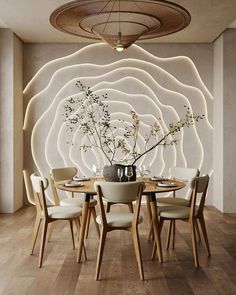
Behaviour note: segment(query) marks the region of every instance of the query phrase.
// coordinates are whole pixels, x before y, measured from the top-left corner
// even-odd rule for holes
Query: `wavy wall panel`
[[[80,175],[90,175],[93,162],[103,165],[105,161],[101,154],[94,150],[86,153],[80,151],[78,147],[65,144],[69,139],[62,116],[64,103],[69,97],[79,95],[75,82],[79,80],[90,86],[98,93],[108,93],[108,101],[114,122],[120,118],[131,123],[130,111],[135,110],[142,118],[142,129],[144,135],[149,125],[158,117],[162,117],[164,121],[163,132],[167,127],[169,122],[177,120],[185,114],[184,105],[189,106],[193,112],[206,115],[205,119],[189,129],[185,129],[177,135],[177,139],[182,139],[178,145],[165,148],[160,147],[145,156],[139,163],[150,164],[152,175],[168,175],[169,167],[174,166],[196,167],[200,169],[202,173],[212,173],[212,137],[213,133],[212,120],[212,110],[213,98],[201,79],[193,62],[187,57],[157,58],[138,46],[134,45],[128,50],[121,54],[114,53],[105,44],[94,44],[85,47],[74,54],[49,62],[39,70],[24,90],[24,97],[28,103],[25,115],[24,126],[24,141],[26,154],[31,155],[25,164],[25,171],[34,171],[36,166],[39,173],[48,176],[50,168],[73,165],[77,167]],[[78,145],[86,140],[80,132],[71,135]],[[144,140],[142,135],[138,141],[139,146],[143,144]],[[50,192],[47,196],[50,200]]]

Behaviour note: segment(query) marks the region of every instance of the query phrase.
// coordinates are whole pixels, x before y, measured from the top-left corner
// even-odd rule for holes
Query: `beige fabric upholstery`
[[[108,226],[113,227],[118,227],[116,228],[122,227],[120,228],[130,227],[132,223],[133,214],[131,213],[106,213],[106,217]],[[102,216],[97,216],[96,220],[98,222],[96,223],[102,224],[101,217]],[[143,219],[140,215],[139,218],[138,223],[141,223]]]
[[[171,177],[174,178],[188,182],[192,180],[195,177],[199,175],[199,170],[194,168],[176,167],[171,167],[170,170]]]
[[[51,175],[54,181],[57,182],[69,180],[72,180],[73,178],[77,173],[77,168],[75,167],[65,167],[61,168],[57,168],[51,169]]]
[[[127,230],[131,232],[133,240],[136,257],[138,265],[139,272],[141,280],[144,280],[144,275],[142,263],[140,245],[138,231],[138,224],[142,222],[142,217],[139,216],[140,210],[141,200],[142,194],[144,187],[144,183],[140,182],[135,182],[121,183],[99,181],[95,183],[95,188],[97,192],[98,199],[100,208],[100,215],[96,219],[97,223],[100,224],[102,229],[100,239],[98,250],[97,263],[96,268],[95,279],[98,280],[100,272],[102,260],[106,237],[107,233],[116,230]],[[118,212],[118,213],[113,212],[109,213],[105,212],[104,204],[103,202],[104,198],[112,202],[122,203],[136,201],[133,213]]]
[[[172,231],[172,226],[176,226],[174,221],[179,220],[183,220],[189,223],[191,232],[191,236],[193,251],[194,261],[196,269],[199,265],[199,261],[198,257],[197,248],[196,236],[199,231],[198,225],[200,225],[202,230],[203,236],[205,242],[208,255],[209,256],[211,255],[209,243],[207,235],[206,227],[203,214],[209,181],[209,177],[207,174],[206,176],[196,177],[192,180],[191,185],[192,192],[191,197],[191,203],[189,207],[183,206],[170,206],[158,207],[160,220],[160,231],[162,230],[163,226],[165,220],[170,220],[170,227],[168,232],[167,241],[167,248],[168,250],[170,240],[170,236]],[[155,255],[156,249],[156,245],[154,245],[153,253],[152,257],[156,256]],[[197,196],[200,200],[198,206],[196,206],[196,202]]]
[[[196,177],[192,180],[190,185],[193,190],[195,183],[196,182],[198,183],[197,188],[197,193],[201,193],[204,192],[209,181],[209,177],[207,174],[206,176]]]
[[[118,183],[114,182],[96,181],[94,185],[94,186],[96,190],[99,185],[102,187],[102,191],[103,197],[104,198],[108,201],[113,203],[117,203],[130,202],[135,201],[138,194],[139,186],[136,182]]]
[[[73,247],[75,250],[75,245],[74,241],[72,220],[75,221],[79,226],[79,218],[82,214],[82,207],[62,206],[47,206],[46,202],[45,191],[48,185],[48,182],[46,178],[42,177],[32,174],[31,176],[32,188],[33,186],[36,208],[36,217],[33,235],[32,243],[32,247],[31,254],[33,253],[39,230],[40,224],[42,224],[42,234],[40,250],[39,259],[39,267],[43,266],[42,265],[44,251],[48,228],[48,224],[58,220],[67,220],[70,222],[70,226],[72,237]],[[77,233],[79,237],[78,229],[80,228],[77,225]]]
[[[190,195],[190,186],[191,182],[194,177],[199,176],[200,171],[199,170],[194,168],[176,167],[171,167],[170,170],[171,177],[177,180],[181,180],[185,182],[186,186],[186,187],[180,190],[175,192],[175,197],[179,197],[181,198],[188,199],[190,198],[189,193]]]
[[[78,217],[82,215],[82,208],[78,207],[74,207],[64,206],[65,207],[59,206],[55,206],[51,207],[48,207],[48,215],[50,218],[57,219],[69,219]]]
[[[63,199],[60,201],[60,205],[63,206],[76,206],[81,207],[83,206],[83,202],[84,202],[83,198],[69,198],[67,199]],[[95,206],[97,204],[97,200],[93,199],[90,199],[89,207],[90,206]]]
[[[158,208],[159,216],[164,217],[162,218],[173,219],[188,219],[190,214],[190,207],[182,206],[165,206],[167,207],[162,207]],[[197,206],[195,209],[195,216],[197,216],[198,210]]]
[[[46,190],[48,186],[48,181],[45,177],[41,176],[39,176],[35,173],[30,176],[32,185],[35,192],[39,193],[41,191],[40,186],[41,181],[43,184],[43,188]]]
[[[190,201],[186,199],[182,198],[165,197],[161,198],[157,198],[157,206],[161,206],[159,207],[165,206],[169,206],[173,205],[178,206],[188,206],[186,207],[190,206]]]
[[[120,204],[118,202],[114,201],[113,202],[109,199],[104,198],[103,197],[104,201],[108,202],[112,204]],[[125,203],[129,204],[131,202],[129,201],[127,202],[125,201],[120,202],[123,204]]]
[[[189,206],[190,204],[189,200],[188,199],[188,194],[186,195],[184,194],[188,193],[189,189],[192,185],[192,181],[195,177],[199,175],[199,169],[189,168],[175,167],[171,167],[170,169],[171,177],[174,179],[183,180],[186,184],[186,186],[183,190],[182,188],[180,193],[183,193],[183,197],[182,195],[174,198],[173,197],[169,197],[157,198],[157,205],[160,206],[176,205],[179,206]]]

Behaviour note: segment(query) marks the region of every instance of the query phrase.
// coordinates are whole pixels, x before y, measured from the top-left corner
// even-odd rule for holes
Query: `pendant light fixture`
[[[188,11],[182,7],[172,2],[167,1],[145,0],[79,0],[67,3],[59,7],[51,14],[50,19],[51,24],[57,29],[63,32],[90,39],[101,40],[101,39],[113,48],[120,52],[127,48],[138,40],[146,40],[171,34],[179,31],[183,29],[190,23],[191,17]]]

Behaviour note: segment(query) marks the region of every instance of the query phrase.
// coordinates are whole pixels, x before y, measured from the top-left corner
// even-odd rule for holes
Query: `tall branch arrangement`
[[[182,128],[189,127],[200,120],[204,118],[204,115],[193,114],[188,107],[184,106],[186,109],[185,117],[182,118],[174,123],[170,123],[167,131],[163,133],[163,123],[161,118],[158,118],[153,124],[149,126],[149,132],[144,135],[145,144],[142,151],[139,150],[137,143],[138,139],[141,134],[140,129],[141,122],[139,116],[135,111],[131,111],[132,124],[126,123],[122,120],[119,120],[120,125],[125,125],[122,136],[120,133],[120,128],[111,119],[111,114],[108,105],[105,101],[107,100],[107,93],[100,96],[93,92],[90,87],[83,85],[80,80],[75,83],[83,95],[77,95],[66,100],[63,114],[66,125],[68,131],[74,133],[74,131],[79,129],[85,136],[87,139],[87,144],[81,144],[80,149],[85,152],[93,148],[100,150],[110,164],[119,163],[127,163],[134,165],[142,157],[160,145],[172,145],[177,143],[177,140],[172,138],[176,133],[181,131]],[[123,156],[118,159],[118,154]]]

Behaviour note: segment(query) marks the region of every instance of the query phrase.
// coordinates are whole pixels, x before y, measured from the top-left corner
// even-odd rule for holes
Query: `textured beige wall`
[[[12,51],[13,45],[13,35],[11,31],[4,29],[0,29],[0,56],[1,60],[0,65],[0,105],[1,103],[0,112],[0,140],[1,144],[0,149],[0,191],[1,195],[0,202],[0,212],[8,212],[12,212],[13,208],[13,141],[12,135],[13,131],[13,120],[11,119],[13,114],[13,99],[12,101],[13,93],[13,83],[12,79],[13,67]]]
[[[24,44],[24,84],[26,85],[34,76],[39,69],[46,64],[48,65],[40,71],[40,77],[35,78],[25,92],[24,101],[25,107],[31,98],[35,96],[34,102],[38,104],[34,111],[34,103],[30,105],[32,120],[36,120],[41,106],[39,102],[40,100],[36,94],[37,94],[47,86],[55,71],[66,65],[74,65],[82,63],[90,63],[94,65],[102,65],[111,64],[124,58],[135,59],[134,62],[145,59],[149,62],[149,55],[139,53],[132,47],[120,55],[115,52],[106,46],[102,50],[98,49],[91,50],[85,49],[87,54],[75,55],[72,63],[64,64],[64,57],[86,46],[81,46],[73,44]],[[213,46],[210,44],[184,44],[168,45],[146,44],[141,46],[155,56],[164,58],[180,56],[187,56],[192,60],[205,84],[210,91],[212,91],[213,53]],[[163,70],[168,72],[179,81],[189,86],[194,85],[200,81],[197,75],[192,75],[193,65],[184,58],[178,58],[179,62],[175,64],[166,62],[163,65]],[[47,93],[38,95],[44,100],[44,111],[48,110],[47,105],[52,100],[55,95],[54,90],[62,87],[67,79],[71,79],[80,75],[99,76],[97,68],[85,74],[82,70],[75,70],[74,76],[70,72],[74,70],[68,68],[65,73],[61,71],[58,80],[47,89]],[[25,168],[29,169],[31,173],[37,169],[32,164],[30,140],[28,134],[24,149],[24,158]],[[209,160],[207,163],[212,169],[212,161],[208,156],[211,158],[212,152],[211,139],[209,139],[210,144],[206,145],[206,154]],[[169,78],[168,75],[164,78],[160,78],[157,82],[164,87]],[[208,112],[210,122],[212,122],[212,100],[210,100]],[[187,158],[194,158],[197,154],[186,150]],[[41,141],[37,141],[36,146],[41,142],[42,146],[47,145],[42,138],[45,134],[42,133]],[[154,80],[157,74],[158,70],[155,71],[149,70]],[[38,161],[47,167],[48,158]],[[194,94],[189,92],[195,89],[190,89],[188,94],[190,99],[194,99]],[[52,123],[48,122],[43,129],[45,133],[47,128]],[[131,86],[126,84],[121,90],[127,90]],[[114,80],[118,81],[121,77],[118,73]],[[47,174],[50,168],[46,167],[43,172]],[[63,56],[63,61],[57,61],[55,60]],[[167,104],[169,94],[163,102]],[[210,194],[208,202],[211,203],[212,194]],[[148,71],[151,64],[144,68]],[[204,107],[202,103],[200,110],[203,111]],[[45,155],[45,151],[41,151],[41,155]],[[126,74],[122,71],[122,78]],[[172,89],[170,85],[166,85],[166,87]],[[194,103],[199,100],[195,97]],[[53,61],[50,65],[46,63]],[[119,68],[118,63],[115,67]],[[203,168],[202,173],[206,172]],[[152,61],[155,64],[154,58]],[[125,65],[128,66],[128,61]],[[174,58],[173,61],[178,60]],[[32,123],[30,120],[30,127]]]
[[[14,101],[13,108],[13,140],[14,144],[13,151],[14,164],[13,162],[14,172],[13,176],[14,182],[14,211],[22,207],[23,203],[23,173],[22,175],[23,167],[23,129],[22,131],[23,125],[23,72],[23,45],[20,39],[14,34],[13,40],[14,48],[13,55],[13,83],[14,87],[13,100]]]
[[[214,95],[215,99],[213,107],[214,120],[213,121],[214,130],[213,139],[213,169],[214,173],[213,194],[214,196],[213,201],[213,205],[220,210],[223,211],[223,207],[224,202],[223,197],[223,96],[223,36],[222,36],[216,40],[214,44]]]
[[[9,29],[1,29],[0,32],[0,143],[1,141],[0,150],[0,212],[13,212],[20,208],[23,204],[22,181],[22,169],[23,165],[22,154],[22,43]]]
[[[236,108],[236,29],[229,29],[224,33],[223,38],[223,92],[224,96],[223,105],[223,125],[223,163],[224,167],[223,172],[224,177],[223,180],[224,189],[223,193],[224,201],[224,212],[236,212],[236,188],[235,184],[236,174]]]

